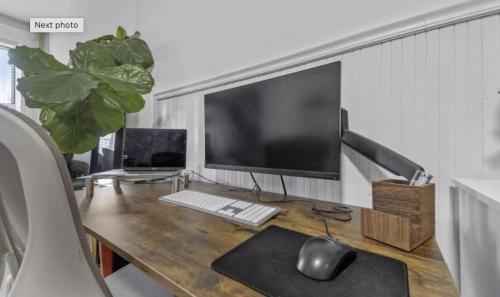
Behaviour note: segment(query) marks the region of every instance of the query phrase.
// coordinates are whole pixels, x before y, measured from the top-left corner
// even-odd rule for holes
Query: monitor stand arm
[[[353,131],[349,130],[348,117],[348,111],[342,108],[341,112],[342,142],[371,161],[396,175],[404,176],[408,181],[410,185],[420,185],[428,183],[432,179],[432,175],[426,174],[424,168],[405,157],[394,151]]]

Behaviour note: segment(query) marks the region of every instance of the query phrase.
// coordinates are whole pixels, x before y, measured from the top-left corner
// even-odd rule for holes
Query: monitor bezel
[[[313,171],[290,169],[286,169],[263,167],[240,166],[236,165],[228,165],[213,163],[206,163],[207,155],[206,130],[204,132],[205,137],[204,150],[204,158],[205,168],[210,169],[215,169],[245,172],[281,175],[310,178],[316,178],[332,180],[340,180],[342,163],[341,150],[342,143],[341,138],[342,134],[341,123],[342,95],[342,65],[341,61],[334,61],[336,62],[327,63],[302,70],[273,77],[248,84],[238,86],[233,88],[229,88],[215,92],[205,94],[203,103],[205,108],[206,100],[206,96],[222,91],[238,88],[242,86],[256,84],[265,81],[272,80],[276,78],[307,71],[319,67],[335,64],[339,65],[339,93],[338,136],[338,151],[339,153],[338,172]],[[206,121],[206,114],[204,114],[204,121]],[[203,129],[207,128],[204,124]]]

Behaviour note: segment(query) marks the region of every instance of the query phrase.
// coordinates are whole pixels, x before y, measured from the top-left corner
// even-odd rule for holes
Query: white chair
[[[149,297],[172,296],[170,292],[154,280],[133,266],[129,265],[104,279],[90,256],[88,245],[83,229],[66,163],[62,155],[49,135],[36,123],[23,115],[0,105],[0,254],[0,279],[2,286],[0,292],[10,297],[24,297],[28,296],[47,297],[95,297],[99,296],[116,297]]]

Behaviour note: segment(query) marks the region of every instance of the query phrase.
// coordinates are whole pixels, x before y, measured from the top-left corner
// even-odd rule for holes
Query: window
[[[8,63],[9,58],[8,55],[8,48],[0,46],[0,104],[6,105],[12,108],[16,108],[17,103],[16,100],[16,91],[15,87],[16,85],[16,70],[14,66]]]

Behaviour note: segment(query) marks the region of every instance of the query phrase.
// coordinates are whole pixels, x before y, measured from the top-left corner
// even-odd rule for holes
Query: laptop
[[[123,140],[122,169],[117,169],[93,174],[94,177],[104,178],[111,177],[155,177],[172,175],[173,177],[186,168],[186,159],[187,131],[183,129],[126,128],[124,131]]]
[[[186,129],[154,129],[126,128],[124,132],[122,162],[122,167],[124,171],[137,173],[139,171],[151,172],[152,171],[179,171],[186,168],[186,155],[187,133]]]

